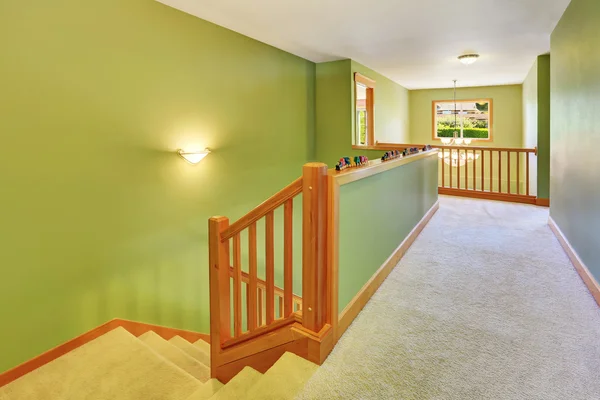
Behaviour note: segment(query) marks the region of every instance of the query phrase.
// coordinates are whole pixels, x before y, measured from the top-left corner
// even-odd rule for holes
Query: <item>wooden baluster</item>
[[[460,155],[461,157],[460,149],[457,149],[457,189],[461,190],[460,181]]]
[[[257,305],[258,311],[258,325],[259,327],[263,325],[264,323],[264,304],[263,306],[264,291],[263,289],[259,287],[258,290],[258,307]]]
[[[266,310],[266,321],[267,325],[271,324],[274,320],[274,278],[274,213],[272,211],[266,214],[266,230],[265,228],[266,236]]]
[[[485,177],[484,170],[484,150],[481,150],[481,191],[483,191],[485,190],[484,181],[485,183],[484,175]]]
[[[449,167],[449,174],[450,188],[454,187],[453,186],[453,168],[452,149],[449,149],[449,158],[450,162]]]
[[[499,190],[499,191],[497,192],[502,193],[501,180],[502,173],[501,172],[501,167],[502,163],[501,156],[501,151],[498,151],[499,156],[498,169]]]
[[[249,234],[248,238],[249,242],[249,281],[247,289],[249,293],[247,305],[247,316],[248,330],[251,331],[256,330],[257,326],[257,246],[256,225],[256,221],[249,226]]]
[[[229,265],[230,261],[229,248],[229,240],[221,242],[221,233],[229,227],[229,219],[225,217],[214,217],[209,219],[209,269],[210,315],[211,353],[211,362],[214,368],[211,368],[211,377],[216,378],[216,365],[218,365],[218,357],[221,348],[221,344],[231,338],[230,315],[230,278]]]
[[[444,159],[445,153],[445,149],[442,149],[441,168],[442,166],[442,188],[445,187],[445,164]]]
[[[525,187],[526,195],[529,196],[529,153],[525,153]]]
[[[279,303],[279,318],[283,318],[285,314],[284,313],[284,297],[280,296],[278,297]]]
[[[521,153],[519,152],[516,153],[517,157],[516,169],[517,177],[517,189],[516,194],[519,195],[520,195],[520,163]]]
[[[508,194],[511,194],[511,153],[509,150],[507,153],[507,172],[508,188],[507,190]]]
[[[240,336],[242,332],[242,303],[241,288],[242,284],[241,263],[241,245],[240,234],[238,233],[233,238],[233,264],[234,269],[233,280],[233,291],[234,325],[234,337]]]
[[[303,327],[314,332],[319,332],[326,322],[327,314],[327,258],[326,237],[328,189],[327,182],[327,165],[322,163],[309,163],[303,166],[303,209],[302,258],[303,266],[302,270]]]
[[[490,176],[489,182],[490,192],[493,192],[493,152],[491,151],[489,151],[490,159],[490,163],[489,161],[490,167],[489,177]]]
[[[469,184],[468,175],[468,151],[469,150],[465,149],[465,190],[468,190],[468,182]]]
[[[293,199],[289,199],[284,205],[284,287],[283,310],[280,312],[287,317],[292,314],[293,310],[292,304],[293,298],[293,256],[292,252],[293,248],[293,230],[292,226],[293,218]]]
[[[475,191],[477,190],[476,185],[476,158],[475,151],[477,150],[472,150],[473,157],[472,162],[473,160],[473,190]]]

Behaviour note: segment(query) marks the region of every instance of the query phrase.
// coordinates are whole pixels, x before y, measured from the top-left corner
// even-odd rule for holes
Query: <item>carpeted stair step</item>
[[[158,355],[142,342],[122,328],[117,328],[12,382],[0,389],[0,400],[104,400],[108,399],[123,400],[178,400],[185,399],[202,387],[202,383]]]
[[[152,331],[149,331],[138,338],[158,354],[171,362],[200,381],[205,382],[210,379],[210,370],[208,367],[187,354]]]
[[[170,343],[186,353],[195,359],[210,368],[210,352],[206,352],[198,346],[196,346],[179,336],[175,336],[169,340],[169,344]],[[205,342],[207,345],[209,344]]]
[[[286,352],[260,379],[248,392],[245,398],[255,400],[276,400],[293,399],[298,392],[302,389],[307,381],[318,369],[317,365],[292,353]]]
[[[210,399],[215,393],[221,389],[224,385],[216,379],[211,379],[203,384],[201,388],[200,388],[195,392],[188,398],[185,400],[203,400]]]
[[[208,358],[210,359],[210,353],[211,351],[210,344],[205,341],[201,339],[195,342],[194,341],[194,346],[195,346],[200,349],[203,353],[205,353]]]
[[[224,400],[245,399],[248,392],[259,380],[262,376],[262,374],[250,367],[245,367],[234,377],[211,397],[210,400]]]

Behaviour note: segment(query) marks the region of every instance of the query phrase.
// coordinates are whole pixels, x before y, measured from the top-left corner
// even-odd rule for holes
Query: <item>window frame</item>
[[[476,98],[474,99],[457,99],[456,103],[489,102],[488,133],[488,138],[472,138],[471,141],[478,141],[493,142],[493,98]],[[443,138],[437,137],[437,114],[436,105],[439,103],[454,103],[453,99],[449,100],[432,100],[432,140],[436,140],[440,141]]]
[[[374,90],[376,86],[376,82],[373,80],[355,71],[354,76],[354,101],[352,105],[354,122],[353,145],[358,146],[370,146],[375,145],[374,120]],[[367,116],[366,120],[367,130],[365,139],[367,143],[361,144],[359,138],[360,133],[358,121],[357,102],[358,97],[357,92],[358,83],[366,87],[366,110]]]

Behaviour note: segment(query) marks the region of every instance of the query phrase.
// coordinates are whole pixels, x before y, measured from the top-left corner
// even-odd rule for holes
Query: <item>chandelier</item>
[[[448,165],[455,167],[459,167],[464,165],[468,162],[471,162],[479,158],[478,154],[467,153],[466,149],[463,154],[459,149],[451,149],[447,153],[443,148],[441,153],[440,151],[437,156],[444,161]],[[458,133],[456,129],[457,125],[457,117],[458,113],[457,109],[456,92],[456,84],[457,80],[453,80],[454,84],[454,130],[452,138],[441,138],[442,144],[448,146],[452,145],[457,146],[470,146],[472,139],[470,138],[458,137]]]

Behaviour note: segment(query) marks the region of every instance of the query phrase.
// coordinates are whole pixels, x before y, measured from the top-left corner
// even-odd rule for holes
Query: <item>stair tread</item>
[[[146,345],[122,328],[117,328],[46,364],[0,389],[0,399],[59,400],[76,400],[80,399],[97,400],[115,399],[142,400],[178,400],[185,399],[203,385],[191,376],[159,356]]]
[[[210,352],[205,352],[203,348],[194,345],[185,339],[179,336],[175,336],[169,340],[169,342],[195,359],[210,368]]]
[[[195,346],[199,348],[203,351],[210,355],[210,344],[204,340],[202,339],[199,340],[193,343],[194,345]]]
[[[261,378],[262,374],[250,367],[244,367],[242,370],[210,398],[210,400],[228,400],[245,398],[248,392],[258,381]]]
[[[185,400],[205,400],[209,399],[223,387],[224,385],[216,379],[210,379],[201,386],[203,387],[200,388],[189,397]]]
[[[293,399],[298,392],[302,389],[307,381],[318,369],[317,365],[309,361],[290,352],[286,352],[259,380],[247,393],[247,399],[274,400]]]
[[[193,358],[177,347],[167,341],[152,331],[148,331],[138,338],[145,343],[153,350],[160,355],[195,378],[202,382],[207,382],[210,378],[210,369],[205,365]]]

